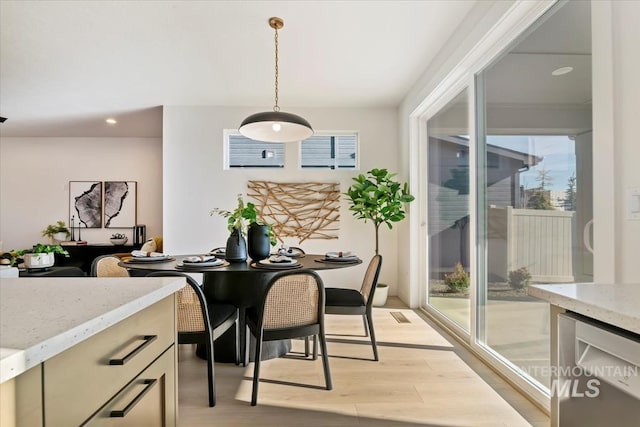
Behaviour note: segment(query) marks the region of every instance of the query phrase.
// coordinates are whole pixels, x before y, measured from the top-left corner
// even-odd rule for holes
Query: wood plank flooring
[[[396,427],[421,426],[549,426],[549,420],[546,415],[462,347],[393,297],[384,308],[374,308],[374,321],[380,357],[380,362],[374,362],[371,347],[364,336],[362,319],[358,316],[327,315],[328,350],[334,389],[325,391],[321,358],[316,361],[302,359],[303,341],[294,339],[292,351],[288,357],[266,361],[261,364],[261,380],[257,407],[250,406],[253,363],[245,368],[229,364],[216,364],[217,406],[209,409],[207,402],[206,363],[196,357],[194,346],[182,345],[179,351],[179,426],[184,427],[215,426],[351,426]],[[390,314],[400,312],[410,323],[400,323]]]

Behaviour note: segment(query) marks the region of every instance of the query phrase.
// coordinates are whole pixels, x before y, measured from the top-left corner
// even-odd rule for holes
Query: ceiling
[[[286,24],[279,33],[280,103],[283,111],[291,111],[298,107],[385,107],[398,105],[477,0],[379,1],[16,1],[1,0],[0,7],[0,115],[9,119],[0,127],[1,136],[160,136],[162,131],[162,105],[264,106],[268,110],[273,104],[274,80],[274,49],[273,30],[266,24],[270,16],[281,16]],[[115,117],[119,123],[113,127],[103,122],[106,117]]]

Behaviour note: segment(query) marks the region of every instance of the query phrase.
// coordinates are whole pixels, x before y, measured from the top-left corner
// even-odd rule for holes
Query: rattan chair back
[[[105,255],[97,257],[93,260],[91,270],[91,277],[130,277],[129,273],[127,269],[119,266],[118,263],[122,261],[119,257],[112,255]]]
[[[382,259],[381,255],[375,255],[371,260],[366,270],[360,290],[360,292],[363,296],[367,306],[372,303],[372,297],[375,291],[375,287],[378,281]]]
[[[318,308],[321,301],[319,297],[322,286],[318,281],[319,277],[308,273],[281,275],[271,286],[267,294],[264,307],[263,328],[268,329],[278,329],[302,326],[317,323],[320,312]]]

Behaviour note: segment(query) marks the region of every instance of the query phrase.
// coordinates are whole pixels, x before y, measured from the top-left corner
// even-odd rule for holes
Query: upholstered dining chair
[[[121,260],[118,256],[112,255],[102,255],[95,258],[92,262],[90,275],[93,277],[130,277],[128,270],[118,265]]]
[[[365,332],[365,336],[370,336],[375,361],[379,360],[372,317],[372,303],[382,263],[382,256],[376,254],[371,260],[368,266],[360,289],[336,288],[325,288],[326,295],[325,314],[358,315],[363,316],[363,320]]]
[[[238,326],[238,311],[236,307],[230,304],[208,303],[200,286],[191,276],[181,272],[159,271],[150,273],[145,277],[156,277],[179,276],[186,278],[187,285],[177,293],[177,316],[178,344],[198,344],[205,345],[206,349],[208,376],[209,407],[214,407],[216,403],[215,392],[214,341],[232,327],[236,327],[236,342],[235,346],[236,364],[239,365]]]
[[[318,335],[320,340],[326,389],[331,390],[332,386],[324,326],[324,305],[325,301],[324,286],[322,280],[318,274],[310,270],[281,271],[269,281],[261,304],[257,307],[248,309],[246,315],[246,321],[249,332],[256,338],[252,395],[251,405],[256,406],[260,371],[262,343],[266,341],[279,340],[304,337],[312,335]]]

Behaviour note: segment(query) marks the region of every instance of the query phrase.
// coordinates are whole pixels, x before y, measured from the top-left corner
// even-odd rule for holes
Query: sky
[[[550,186],[547,181],[546,190],[566,190],[568,186],[568,181],[571,176],[575,176],[576,168],[575,142],[565,135],[555,136],[531,136],[521,135],[511,136],[487,136],[488,144],[535,155],[544,159],[540,163],[528,171],[521,174],[521,184],[526,188],[534,188],[538,186],[538,171],[545,168],[552,180]]]

